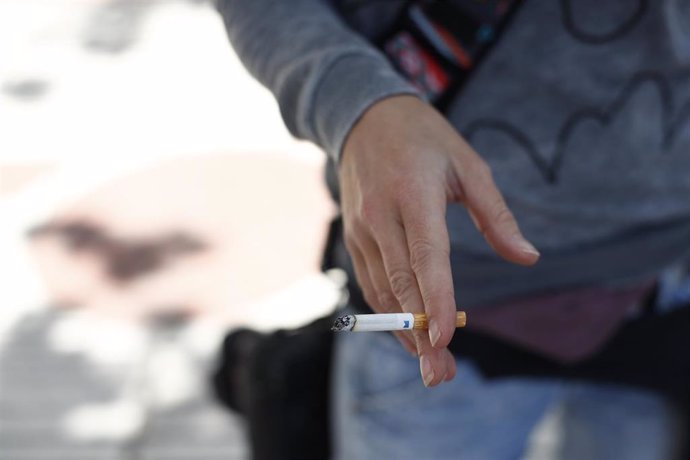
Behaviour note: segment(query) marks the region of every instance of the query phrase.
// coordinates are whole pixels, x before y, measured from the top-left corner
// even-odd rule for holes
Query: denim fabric
[[[488,460],[529,459],[661,459],[672,458],[676,443],[677,420],[670,405],[658,396],[627,387],[555,380],[518,378],[485,380],[469,361],[458,360],[458,373],[454,381],[432,389],[425,388],[420,379],[417,359],[408,355],[391,335],[384,333],[352,333],[336,335],[334,394],[335,459],[384,459],[477,459]],[[535,428],[547,416],[551,428],[534,437]]]

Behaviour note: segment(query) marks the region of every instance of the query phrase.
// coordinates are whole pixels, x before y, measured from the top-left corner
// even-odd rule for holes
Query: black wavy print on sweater
[[[662,152],[669,151],[680,129],[690,118],[690,101],[685,101],[676,112],[670,84],[664,76],[655,72],[641,72],[634,75],[609,105],[604,107],[586,107],[575,112],[568,117],[558,132],[553,155],[545,155],[539,151],[530,137],[513,124],[494,118],[484,118],[473,121],[462,132],[470,143],[479,132],[486,131],[502,134],[513,140],[532,161],[540,172],[546,182],[552,185],[557,184],[567,144],[572,134],[578,126],[588,121],[593,121],[605,127],[609,125],[618,115],[629,100],[644,86],[648,85],[655,91],[661,104]]]
[[[623,36],[633,29],[645,14],[649,5],[648,0],[628,0],[635,2],[630,12],[622,17],[618,23],[614,23],[608,30],[599,32],[587,31],[585,27],[577,23],[575,9],[574,5],[578,5],[578,1],[568,0],[561,0],[562,19],[564,27],[574,38],[584,43],[592,45],[597,45],[604,44],[617,39]],[[585,8],[593,6],[591,5],[585,5]],[[582,7],[582,1],[580,0],[580,7]]]

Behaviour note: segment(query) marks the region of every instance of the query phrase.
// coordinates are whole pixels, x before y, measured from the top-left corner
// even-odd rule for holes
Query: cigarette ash
[[[338,317],[335,321],[333,326],[331,330],[336,332],[343,331],[350,331],[354,328],[356,321],[355,315],[346,315],[344,316]]]

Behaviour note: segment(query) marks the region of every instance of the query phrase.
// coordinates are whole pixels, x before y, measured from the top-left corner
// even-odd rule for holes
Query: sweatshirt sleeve
[[[223,18],[231,43],[249,72],[271,91],[277,99],[284,122],[293,135],[315,142],[337,161],[345,139],[352,127],[370,105],[386,97],[398,94],[417,94],[417,90],[395,71],[382,53],[355,32],[348,28],[331,7],[322,0],[218,0],[218,8]]]

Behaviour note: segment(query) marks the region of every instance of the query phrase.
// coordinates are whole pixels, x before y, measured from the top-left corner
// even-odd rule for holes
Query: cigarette
[[[337,318],[331,330],[336,332],[345,331],[361,332],[378,331],[390,331],[420,329],[428,329],[428,321],[426,315],[422,313],[392,313],[388,314],[371,314],[349,315],[342,316]],[[466,313],[463,311],[458,311],[456,317],[456,328],[463,327],[466,325]]]

